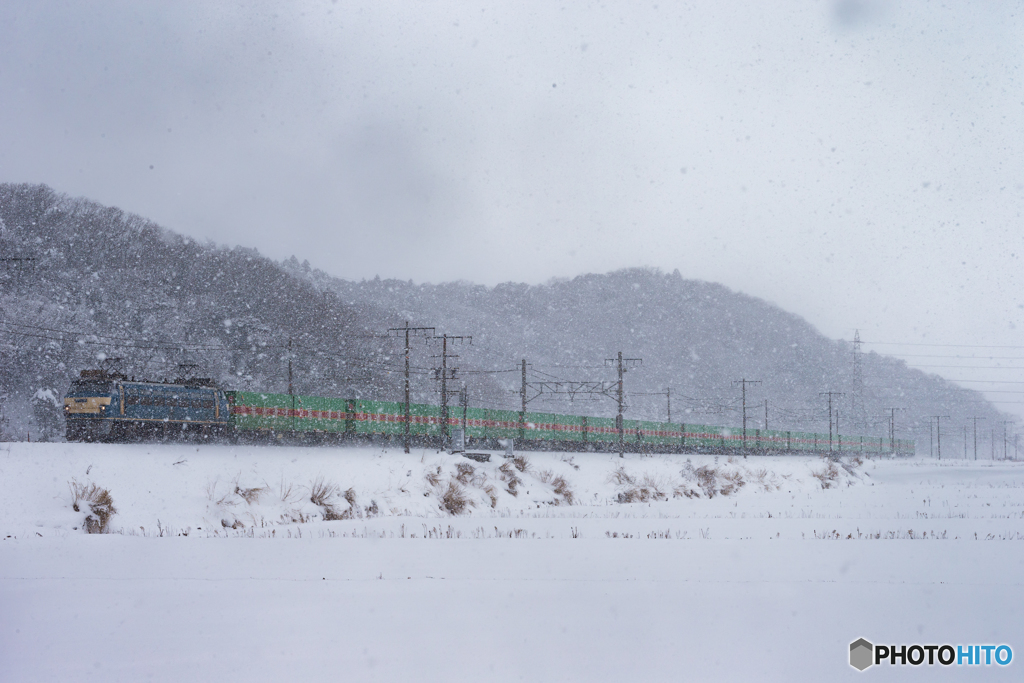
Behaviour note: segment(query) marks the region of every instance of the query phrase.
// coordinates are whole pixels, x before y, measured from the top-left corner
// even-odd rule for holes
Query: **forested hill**
[[[132,376],[154,379],[175,378],[187,372],[212,377],[231,388],[286,392],[288,359],[292,359],[295,390],[341,396],[368,396],[394,392],[396,380],[374,336],[399,321],[369,304],[344,303],[336,293],[318,291],[313,285],[252,250],[203,244],[170,232],[145,219],[82,199],[69,198],[40,185],[0,185],[0,316],[0,397],[7,436],[22,439],[41,428],[33,416],[32,397],[48,390],[59,398],[82,368],[97,368],[104,357],[121,359],[107,364]]]
[[[928,449],[929,415],[950,415],[949,424],[962,424],[970,414],[997,420],[998,412],[977,393],[907,367],[904,362],[872,353],[861,354],[861,389],[855,381],[853,344],[826,338],[801,318],[757,298],[736,293],[723,286],[647,269],[632,269],[598,275],[592,274],[535,286],[509,283],[490,288],[461,282],[432,285],[390,280],[353,282],[328,277],[291,261],[284,264],[324,290],[339,293],[346,301],[397,311],[417,324],[437,326],[455,334],[473,335],[472,345],[459,346],[460,362],[466,368],[504,370],[491,376],[505,382],[505,405],[517,407],[521,359],[528,360],[528,382],[614,380],[617,372],[607,363],[621,351],[625,357],[643,359],[626,374],[627,416],[658,420],[667,418],[670,392],[673,421],[735,425],[742,421],[742,379],[761,382],[747,385],[748,427],[763,428],[768,401],[768,428],[829,432],[828,401],[823,392],[841,392],[832,400],[841,432],[887,436],[891,408],[896,408],[897,435],[920,438]],[[615,403],[609,396],[577,394],[571,404],[565,395],[541,395],[530,402],[531,410],[614,415]],[[471,391],[475,376],[465,376]],[[549,388],[537,386],[530,395]]]
[[[7,438],[22,438],[43,428],[51,396],[60,397],[79,370],[106,364],[131,376],[160,379],[191,373],[212,377],[228,388],[287,392],[290,359],[295,392],[395,400],[402,398],[403,339],[388,330],[405,324],[433,328],[437,335],[473,336],[450,344],[451,389],[466,388],[470,405],[519,408],[522,359],[528,361],[530,411],[614,416],[615,403],[610,393],[547,394],[572,382],[610,383],[617,375],[606,359],[638,358],[624,378],[628,418],[665,419],[670,388],[673,421],[736,425],[741,423],[741,378],[761,382],[747,385],[749,426],[763,427],[767,400],[769,428],[828,432],[825,391],[842,392],[834,401],[842,433],[887,434],[889,408],[897,407],[897,435],[929,439],[928,415],[950,415],[949,424],[962,424],[968,415],[1002,419],[979,395],[876,354],[861,355],[863,388],[854,382],[852,345],[823,337],[805,321],[770,304],[717,285],[641,268],[536,285],[415,284],[396,280],[345,281],[312,269],[295,258],[279,264],[251,250],[198,243],[121,210],[67,197],[41,185],[0,185],[0,399]],[[413,400],[437,403],[440,342],[414,337],[411,355]]]

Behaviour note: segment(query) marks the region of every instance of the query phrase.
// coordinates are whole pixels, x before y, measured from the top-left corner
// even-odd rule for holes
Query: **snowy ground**
[[[432,451],[396,452],[361,449],[5,444],[0,449],[0,676],[4,680],[384,680],[581,680],[829,680],[846,676],[923,677],[938,673],[927,667],[873,668],[862,674],[847,666],[848,643],[861,636],[878,643],[1007,643],[1024,654],[1018,607],[1024,603],[1024,464],[991,462],[871,461],[831,469],[820,459],[575,455],[529,453],[524,473],[497,454],[484,464]],[[72,484],[108,489],[114,508],[106,534],[85,534],[88,501],[73,509]],[[1013,677],[1017,662],[1009,667],[954,667],[957,677]]]

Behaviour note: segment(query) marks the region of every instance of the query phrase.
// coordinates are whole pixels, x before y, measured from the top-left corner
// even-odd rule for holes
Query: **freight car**
[[[251,442],[295,440],[310,444],[350,443],[356,441],[398,445],[405,439],[405,407],[404,403],[283,394],[227,391],[233,438]],[[606,418],[474,408],[453,409],[446,419],[440,406],[410,403],[409,436],[414,445],[442,448],[446,434],[455,429],[464,430],[467,448],[499,450],[499,440],[514,439],[517,449],[615,452],[619,447],[619,432],[614,418]],[[894,445],[883,437],[849,436],[834,437],[806,432],[748,429],[745,436],[742,429],[700,424],[623,420],[623,450],[644,453],[670,453],[687,452],[732,454],[755,453],[767,454],[835,452],[873,454],[891,453],[895,445],[896,455],[913,455],[914,441],[898,439]]]
[[[81,379],[74,382],[65,400],[68,440],[131,441],[149,439],[205,439],[217,436],[253,443],[283,442],[312,444],[373,443],[399,445],[405,440],[405,407],[404,403],[257,392],[223,391],[207,380],[181,380],[171,383],[131,381],[124,377],[84,371]],[[444,417],[440,405],[409,404],[409,435],[411,443],[425,447],[443,447],[451,430],[463,429],[468,448],[498,449],[500,440],[513,439],[519,449],[615,452],[620,446],[620,433],[613,418],[511,411],[482,408],[459,408]],[[625,451],[645,453],[691,452],[733,454],[758,453],[890,453],[892,444],[882,437],[844,436],[830,439],[830,435],[790,431],[744,430],[720,426],[625,419],[622,425],[622,446]],[[895,444],[896,455],[913,454],[913,441],[899,439]]]

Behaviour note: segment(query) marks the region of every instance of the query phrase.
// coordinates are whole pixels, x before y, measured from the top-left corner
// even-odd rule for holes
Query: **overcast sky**
[[[917,356],[977,355],[985,369],[928,368],[947,377],[1023,382],[966,387],[1024,391],[1024,353],[1024,87],[1024,7],[1021,3],[829,2],[570,3],[312,2],[301,3],[145,2],[34,2],[0,3],[0,181],[37,182],[146,216],[172,230],[223,244],[251,246],[278,260],[292,255],[343,278],[395,277],[424,283],[463,279],[490,285],[509,280],[533,283],[632,266],[652,266],[727,285],[802,315],[829,337],[850,339],[857,328],[866,341],[975,346],[866,346],[869,350],[903,353],[912,364],[961,365],[961,359]],[[1024,402],[1024,394],[991,394],[992,399]]]

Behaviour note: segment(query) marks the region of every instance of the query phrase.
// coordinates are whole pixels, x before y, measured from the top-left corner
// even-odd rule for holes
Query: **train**
[[[435,448],[452,448],[454,434],[462,447],[493,451],[506,447],[510,439],[517,449],[591,452],[757,454],[853,454],[905,456],[914,454],[913,440],[775,430],[748,429],[688,423],[650,421],[465,407],[452,408],[436,405],[261,392],[224,390],[209,379],[195,378],[170,381],[148,381],[86,369],[72,383],[64,399],[66,440],[115,442],[228,440],[232,442],[331,445],[370,443],[396,446],[406,444]]]

